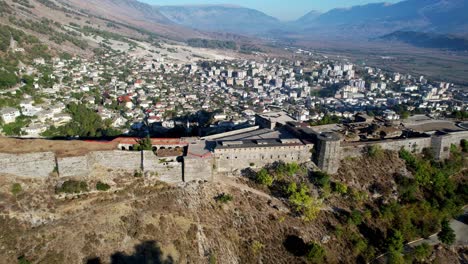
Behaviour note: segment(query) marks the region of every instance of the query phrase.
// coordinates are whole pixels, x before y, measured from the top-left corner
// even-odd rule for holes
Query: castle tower
[[[336,133],[332,132],[324,132],[317,136],[317,140],[316,147],[314,155],[314,161],[319,168],[323,171],[327,173],[333,174],[337,172],[339,168],[341,159],[341,148],[340,144],[341,140],[340,136]]]

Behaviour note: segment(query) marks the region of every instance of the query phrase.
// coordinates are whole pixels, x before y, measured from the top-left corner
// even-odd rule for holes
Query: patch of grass
[[[17,195],[22,192],[22,186],[18,183],[14,183],[12,186],[11,191],[14,196],[18,196]]]
[[[136,178],[140,178],[143,177],[143,173],[140,171],[135,171],[134,174],[135,179]]]
[[[325,262],[326,254],[325,249],[320,245],[316,243],[311,243],[307,246],[309,246],[309,249],[307,253],[307,260],[311,263],[323,263]]]
[[[369,157],[374,158],[378,158],[383,156],[384,154],[384,152],[381,146],[379,145],[372,145],[367,148],[367,153]]]
[[[251,247],[252,253],[255,255],[259,255],[257,254],[261,253],[265,246],[264,244],[256,240],[255,239],[252,243]]]
[[[227,203],[233,200],[233,196],[229,194],[222,193],[215,197],[215,200],[220,203]]]
[[[28,260],[23,256],[22,256],[18,258],[18,264],[29,264],[32,263]]]

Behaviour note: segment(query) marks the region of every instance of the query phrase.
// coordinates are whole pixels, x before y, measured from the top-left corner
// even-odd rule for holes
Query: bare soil
[[[14,154],[25,153],[46,152],[48,151],[56,153],[58,157],[77,156],[83,155],[92,151],[117,150],[117,143],[107,142],[91,142],[75,140],[56,140],[34,139],[22,139],[16,138],[0,137],[0,153],[9,153]]]

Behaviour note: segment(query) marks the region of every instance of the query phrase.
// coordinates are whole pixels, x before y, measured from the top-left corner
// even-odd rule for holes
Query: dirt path
[[[250,192],[258,196],[266,198],[272,201],[272,204],[277,206],[281,206],[281,210],[286,210],[284,211],[290,212],[290,210],[281,199],[279,199],[269,194],[257,189],[255,189],[245,184],[241,183],[238,182],[236,178],[229,177],[225,176],[219,176],[218,178],[217,176],[215,182],[228,186],[236,188],[242,191],[243,192]],[[321,211],[335,212],[336,210],[329,206],[322,206]]]
[[[220,177],[215,177],[215,182],[218,183],[229,186],[234,187],[244,192],[249,192],[254,193],[254,194],[268,199],[275,200],[281,202],[280,200],[262,191],[253,188],[245,184],[239,183],[236,178],[229,177],[225,176],[218,176]]]

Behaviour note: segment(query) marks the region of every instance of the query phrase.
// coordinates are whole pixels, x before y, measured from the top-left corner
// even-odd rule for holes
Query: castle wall
[[[0,153],[0,173],[15,175],[19,177],[46,178],[57,168],[60,177],[86,177],[96,168],[100,167],[131,172],[143,170],[165,182],[176,183],[184,181],[203,180],[212,181],[217,173],[227,173],[241,170],[247,168],[259,168],[272,163],[280,161],[288,163],[294,162],[301,163],[311,161],[311,150],[314,145],[298,145],[267,146],[249,147],[215,148],[213,154],[205,157],[195,157],[187,156],[183,158],[183,162],[178,162],[176,157],[166,158],[159,158],[150,151],[141,152],[121,151],[101,151],[91,152],[83,156],[56,158],[54,153],[50,152],[19,154],[8,154]],[[468,131],[464,131],[441,135],[435,135],[431,137],[369,142],[344,143],[330,135],[324,135],[318,138],[313,159],[319,168],[329,173],[336,173],[343,158],[361,156],[369,146],[377,145],[386,150],[399,151],[402,147],[415,153],[420,153],[425,148],[432,148],[437,159],[444,159],[449,157],[451,143],[459,146],[462,139],[468,139]]]
[[[449,134],[445,135],[435,136],[433,138],[433,148],[434,154],[436,159],[445,159],[449,158],[450,154],[450,148],[452,144],[459,146],[461,142],[463,139],[468,140],[468,131],[462,131],[460,132],[456,132]]]
[[[385,150],[398,151],[402,148],[415,153],[421,153],[424,148],[432,148],[432,139],[429,137],[425,138],[416,138],[396,140],[391,140],[371,142],[345,143],[341,145],[342,152],[341,159],[349,157],[357,157],[362,155],[366,153],[368,147],[373,146],[379,146]]]
[[[301,163],[306,162],[311,160],[311,155],[310,151],[313,145],[301,145],[297,146],[283,146],[273,147],[239,148],[215,149],[215,166],[217,172],[228,172],[245,169],[246,168],[260,168],[264,166],[278,161],[282,161],[288,163],[294,162]]]
[[[57,166],[60,177],[77,177],[75,176],[81,177],[88,176],[91,171],[91,169],[89,163],[89,155],[85,155],[83,156],[69,157],[57,158]]]
[[[49,176],[54,170],[56,166],[55,159],[55,154],[51,152],[43,152],[41,153],[15,154],[6,154],[0,153],[0,173],[10,174],[22,177],[35,178],[45,178]]]
[[[141,152],[125,151],[119,151],[98,151],[89,153],[89,158],[88,163],[91,168],[98,166],[118,170],[134,171],[141,170],[142,162],[143,157]]]
[[[200,180],[213,181],[214,179],[214,167],[213,157],[202,158],[198,158],[184,157],[184,181],[187,182]]]
[[[177,157],[172,157],[160,158],[155,155],[152,151],[143,151],[143,164],[144,172],[148,172],[155,175],[158,179],[164,182],[171,183],[178,183],[182,182],[183,164],[177,161]]]

